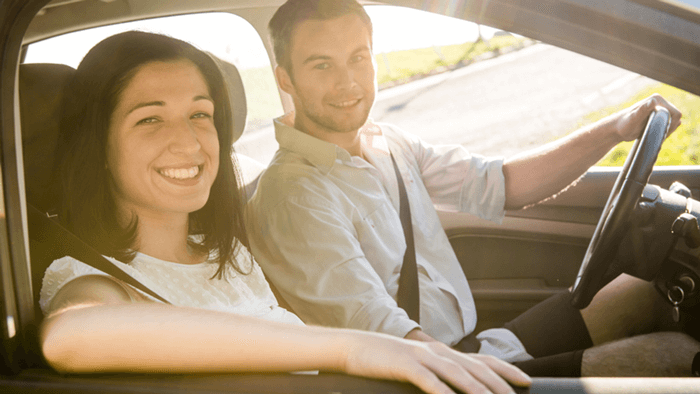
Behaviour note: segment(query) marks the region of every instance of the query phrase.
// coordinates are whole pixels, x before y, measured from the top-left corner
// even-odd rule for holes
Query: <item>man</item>
[[[549,299],[503,327],[473,334],[477,318],[469,287],[437,217],[435,206],[448,210],[467,212],[499,222],[507,209],[517,209],[553,196],[578,178],[619,142],[636,139],[654,107],[665,106],[672,115],[672,131],[680,124],[680,112],[658,95],[542,148],[504,161],[471,155],[461,147],[432,147],[390,125],[377,125],[367,121],[377,90],[372,43],[372,25],[363,8],[352,0],[290,0],[279,9],[269,24],[277,62],[276,76],[281,88],[292,96],[296,111],[275,121],[279,151],[263,175],[250,205],[251,246],[257,259],[282,296],[307,323],[371,330],[422,341],[439,341],[463,351],[490,354],[514,363],[533,375],[642,375],[665,374],[690,375],[690,366],[700,344],[683,333],[651,333],[656,326],[654,310],[668,308],[648,283],[622,275],[599,292],[590,306],[581,312],[571,307],[567,294]],[[400,218],[398,184],[393,159],[397,164],[408,195],[413,227],[420,293],[420,325],[396,304],[399,274],[406,246]],[[663,353],[667,360],[645,357],[659,343],[673,350]]]

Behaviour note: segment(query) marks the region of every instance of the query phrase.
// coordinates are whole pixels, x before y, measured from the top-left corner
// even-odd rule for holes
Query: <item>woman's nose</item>
[[[170,149],[173,153],[182,154],[192,154],[198,152],[201,148],[196,130],[189,119],[176,121],[172,128],[172,137],[170,145]]]

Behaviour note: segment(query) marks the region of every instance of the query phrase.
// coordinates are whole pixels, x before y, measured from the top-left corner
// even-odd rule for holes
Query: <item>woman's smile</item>
[[[186,168],[168,168],[158,169],[157,172],[164,177],[173,180],[183,181],[187,180],[198,179],[204,165],[196,165]]]

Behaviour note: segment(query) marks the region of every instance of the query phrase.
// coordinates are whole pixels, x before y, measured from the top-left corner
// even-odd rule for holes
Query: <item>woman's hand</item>
[[[460,353],[439,342],[421,342],[404,340],[392,337],[372,335],[353,342],[349,347],[345,369],[345,373],[367,377],[411,382],[427,393],[455,393],[447,384],[466,393],[514,393],[509,384],[526,387],[530,385],[531,379],[517,368],[492,356]]]

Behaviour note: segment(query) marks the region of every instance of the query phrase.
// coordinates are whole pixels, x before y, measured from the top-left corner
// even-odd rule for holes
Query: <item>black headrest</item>
[[[61,115],[61,102],[66,87],[75,72],[73,68],[60,64],[21,64],[19,75],[19,93],[26,190],[28,201],[44,211],[48,211],[52,206],[54,199],[49,190],[54,168],[54,160],[56,155]]]

